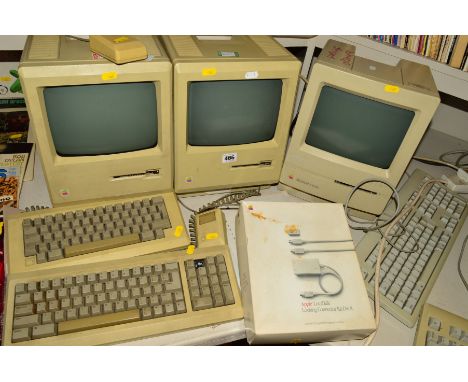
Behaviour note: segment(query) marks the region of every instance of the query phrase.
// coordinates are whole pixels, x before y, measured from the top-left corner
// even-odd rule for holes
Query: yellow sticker
[[[213,76],[217,74],[217,72],[216,68],[206,68],[202,70],[202,75],[205,76]]]
[[[22,136],[21,132],[20,134],[14,134],[9,136],[10,139],[17,139],[22,137]]]
[[[392,85],[388,85],[387,83],[384,88],[385,92],[394,93],[399,93],[400,89],[398,86]]]
[[[2,222],[0,222],[0,234],[4,233],[3,232],[3,227],[4,223]]]
[[[122,37],[115,38],[113,41],[116,43],[120,43],[125,42],[129,40],[129,38],[125,36],[120,36]]]
[[[117,78],[118,76],[119,75],[115,72],[106,72],[101,75],[102,80],[106,81],[107,80],[112,80]]]
[[[217,232],[213,232],[211,233],[207,233],[205,237],[206,240],[212,240],[218,238],[219,234]]]
[[[176,226],[174,233],[175,238],[176,237],[180,237],[182,234],[184,230],[183,226],[179,225],[180,226]]]
[[[12,78],[8,76],[2,76],[4,77],[0,77],[0,81],[7,82],[12,80]]]
[[[187,255],[191,255],[193,254],[195,250],[195,246],[193,245],[189,245],[187,248],[186,253]]]

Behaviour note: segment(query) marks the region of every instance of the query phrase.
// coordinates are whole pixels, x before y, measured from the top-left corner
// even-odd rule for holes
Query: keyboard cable
[[[374,304],[376,327],[376,331],[367,337],[364,343],[366,346],[371,344],[377,332],[380,322],[380,293],[379,288],[381,259],[385,249],[387,240],[392,229],[399,221],[409,213],[411,209],[413,209],[427,187],[434,183],[446,184],[446,182],[441,180],[429,180],[423,184],[412,201],[406,204],[395,218],[388,225],[383,237],[380,242],[375,266],[374,283]]]
[[[466,235],[463,242],[461,250],[459,256],[457,265],[457,269],[460,277],[467,291],[468,291],[468,284],[462,272],[461,268],[461,264],[465,249],[468,239],[468,235]]]

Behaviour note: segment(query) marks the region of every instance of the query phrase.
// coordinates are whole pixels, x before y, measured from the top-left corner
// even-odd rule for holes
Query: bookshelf
[[[468,101],[468,72],[453,68],[446,64],[441,63],[409,51],[373,40],[366,37],[345,35],[343,36],[321,36],[306,37],[300,36],[277,37],[276,40],[285,46],[293,40],[297,45],[301,41],[313,52],[315,48],[322,48],[329,39],[333,39],[356,46],[356,54],[369,59],[395,66],[400,59],[405,59],[424,64],[430,67],[436,84],[439,91],[466,101]]]

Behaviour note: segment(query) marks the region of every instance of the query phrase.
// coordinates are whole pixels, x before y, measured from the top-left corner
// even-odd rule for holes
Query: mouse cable
[[[455,165],[456,167],[460,167],[465,169],[468,165],[468,163],[461,163],[462,159],[466,158],[468,155],[468,150],[452,150],[454,151],[449,151],[444,153],[439,156],[439,160],[448,163]],[[452,156],[454,155],[458,155],[457,159],[453,160],[449,160],[445,158],[448,156]]]
[[[448,162],[425,157],[413,156],[413,158],[412,159],[425,163],[432,165],[439,166],[443,166],[451,168],[456,171],[459,171],[459,167],[458,166]]]
[[[344,206],[345,214],[348,221],[348,224],[351,229],[360,230],[366,232],[372,231],[376,231],[386,226],[392,222],[400,212],[400,202],[399,195],[395,187],[385,180],[378,178],[370,178],[362,181],[355,185],[348,195],[347,199]],[[379,223],[380,218],[376,217],[373,221],[365,222],[358,220],[349,215],[349,204],[351,199],[353,195],[367,183],[381,183],[389,187],[392,191],[392,197],[395,201],[396,206],[395,211],[391,217],[383,221],[383,223]],[[352,224],[354,223],[359,224],[359,225]]]
[[[184,208],[193,213],[197,213],[197,211],[187,206],[181,199],[177,194],[177,199],[178,201]]]
[[[386,238],[388,238],[393,227],[412,210],[423,194],[428,186],[434,183],[446,184],[446,182],[441,180],[427,180],[421,187],[413,199],[407,202],[396,217],[389,223],[380,242],[375,266],[374,283],[374,311],[376,326],[376,331],[374,332],[365,339],[364,345],[370,345],[375,337],[377,331],[380,323],[380,270],[382,257],[386,247],[387,242]]]
[[[460,277],[467,291],[468,291],[468,284],[462,272],[461,268],[461,264],[465,249],[468,239],[468,235],[466,235],[463,242],[461,251],[460,252],[457,264],[457,269]]]

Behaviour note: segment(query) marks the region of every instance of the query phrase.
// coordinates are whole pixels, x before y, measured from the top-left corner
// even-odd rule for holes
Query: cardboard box
[[[241,292],[244,311],[247,340],[252,344],[311,343],[365,338],[376,330],[375,321],[342,205],[329,203],[242,202],[236,222],[237,255],[239,263]],[[302,239],[308,243],[295,246],[289,242],[294,239]],[[302,255],[291,253],[295,247],[298,252],[305,251]],[[300,236],[289,236],[298,231]]]

